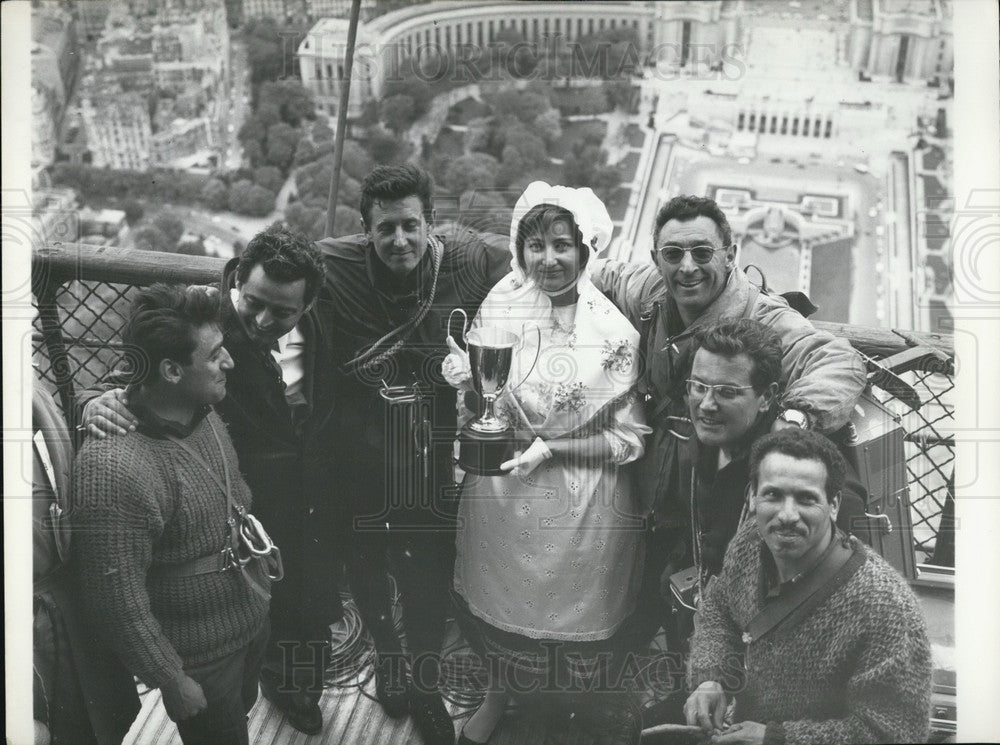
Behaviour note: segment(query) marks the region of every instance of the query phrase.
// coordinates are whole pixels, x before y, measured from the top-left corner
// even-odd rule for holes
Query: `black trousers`
[[[450,606],[449,593],[454,568],[457,501],[452,452],[454,426],[430,426],[434,419],[430,402],[389,404],[375,397],[366,418],[356,433],[338,476],[344,504],[350,504],[353,515],[343,534],[345,567],[351,591],[364,624],[373,637],[380,657],[400,655],[402,648],[392,620],[392,585],[387,574],[392,573],[400,596],[407,649],[415,689],[429,693],[438,691],[441,647]]]
[[[346,567],[351,590],[364,624],[373,636],[378,653],[383,656],[400,655],[402,650],[392,619],[392,584],[387,576],[390,571],[395,579],[402,606],[402,617],[414,684],[419,692],[437,692],[440,675],[440,656],[447,617],[450,609],[448,593],[451,585],[455,553],[455,537],[453,527],[442,526],[432,530],[412,530],[392,529],[352,531]]]
[[[311,509],[300,504],[260,500],[253,510],[280,549],[284,567],[284,579],[271,585],[270,620],[271,631],[263,666],[278,683],[279,691],[307,695],[311,701],[318,701],[322,693],[327,648],[330,640],[330,624],[342,618],[339,589],[331,564],[338,555],[334,537],[345,518],[327,507]]]
[[[247,715],[256,701],[258,694],[258,676],[264,656],[269,630],[266,623],[263,629],[244,647],[224,657],[205,664],[185,668],[185,673],[201,685],[208,704],[207,708],[195,716],[176,723],[184,745],[249,745],[247,725]]]

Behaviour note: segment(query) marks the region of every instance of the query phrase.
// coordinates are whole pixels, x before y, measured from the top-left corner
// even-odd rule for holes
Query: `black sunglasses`
[[[707,245],[699,245],[688,248],[684,248],[676,245],[668,244],[660,247],[657,250],[663,260],[670,264],[678,264],[684,259],[684,254],[690,252],[695,263],[704,264],[710,262],[717,248]]]

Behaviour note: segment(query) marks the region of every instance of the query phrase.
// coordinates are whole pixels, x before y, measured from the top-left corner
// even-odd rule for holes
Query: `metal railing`
[[[72,427],[74,392],[89,387],[115,366],[120,356],[120,333],[134,288],[160,281],[207,284],[217,282],[226,261],[218,258],[199,257],[81,244],[61,244],[39,248],[33,255],[32,288],[38,313],[35,326],[33,360],[38,375],[57,387]],[[916,564],[948,564],[946,543],[954,538],[948,511],[953,497],[954,442],[953,431],[954,349],[950,335],[908,332],[821,322],[816,326],[846,338],[869,359],[874,395],[903,427],[906,479],[909,495],[913,559]]]

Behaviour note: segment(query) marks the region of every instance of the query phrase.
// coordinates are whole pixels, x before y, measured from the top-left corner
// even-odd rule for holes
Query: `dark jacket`
[[[225,268],[221,284],[220,307],[225,346],[236,366],[227,377],[227,395],[215,408],[225,422],[239,457],[240,468],[254,496],[255,512],[283,553],[286,573],[272,604],[277,605],[291,597],[298,606],[298,612],[326,625],[342,618],[339,588],[330,564],[339,551],[339,534],[348,519],[334,487],[339,473],[333,430],[336,401],[335,383],[331,371],[330,335],[314,305],[297,324],[305,339],[302,386],[308,403],[302,412],[293,413],[286,400],[280,370],[268,351],[249,342],[230,299],[238,259],[231,260]]]
[[[766,418],[752,430],[745,447],[739,448],[731,461],[722,468],[718,468],[719,448],[702,446],[695,439],[691,440],[695,457],[686,465],[687,485],[683,492],[695,511],[692,527],[700,537],[701,570],[703,582],[721,571],[726,550],[737,531],[742,514],[750,496],[750,444],[770,429],[771,418]],[[867,493],[850,467],[843,489],[837,519],[837,526],[846,533],[853,532],[868,543],[870,537],[861,526],[865,524],[864,514],[867,501]]]
[[[509,271],[508,238],[459,228],[435,236],[443,248],[433,302],[427,314],[392,355],[378,365],[361,372],[344,369],[346,363],[416,315],[429,296],[434,282],[434,251],[428,250],[420,264],[403,283],[394,278],[375,256],[373,248],[363,234],[318,242],[325,258],[327,280],[315,305],[331,332],[331,348],[338,381],[338,405],[334,416],[338,442],[344,449],[345,478],[340,482],[356,511],[384,524],[390,504],[414,504],[415,472],[424,469],[409,450],[418,423],[404,407],[387,407],[379,392],[383,385],[408,387],[418,382],[422,397],[416,419],[427,419],[430,433],[428,472],[435,495],[452,482],[451,447],[456,431],[456,393],[441,377],[441,362],[447,354],[446,336],[449,332],[461,343],[461,317],[448,329],[449,315],[454,308],[463,308],[471,321],[488,291]],[[386,470],[396,475],[386,481]]]
[[[236,366],[228,376],[226,398],[215,407],[226,423],[239,456],[241,469],[254,494],[257,509],[268,509],[271,504],[299,503],[307,508],[326,507],[331,500],[330,483],[336,476],[331,429],[336,403],[334,380],[331,374],[330,336],[315,306],[302,316],[298,326],[305,337],[303,391],[308,402],[306,410],[295,417],[286,401],[280,371],[267,350],[254,346],[247,337],[233,307],[229,293],[234,284],[237,259],[232,259],[224,271],[220,294],[221,314],[225,346]]]

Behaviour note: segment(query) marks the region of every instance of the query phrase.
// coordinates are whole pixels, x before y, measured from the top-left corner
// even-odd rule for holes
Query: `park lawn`
[[[613,221],[620,221],[624,218],[628,205],[631,193],[629,188],[622,186],[614,189],[610,194],[606,202],[606,206]]]
[[[640,126],[635,123],[629,123],[625,131],[625,136],[628,142],[631,147],[641,148],[643,146],[645,139],[645,134]]]
[[[630,152],[616,164],[616,168],[620,171],[622,182],[631,182],[634,178],[638,167],[640,154],[635,152]]]

